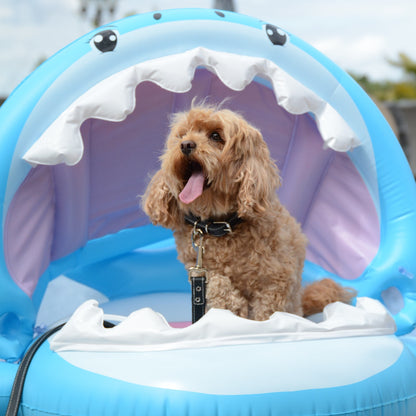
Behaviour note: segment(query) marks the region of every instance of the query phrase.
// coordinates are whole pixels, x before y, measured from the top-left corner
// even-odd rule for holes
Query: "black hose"
[[[5,416],[17,416],[18,414],[20,404],[24,386],[26,376],[31,362],[37,351],[44,342],[52,335],[61,329],[66,324],[64,323],[50,329],[36,339],[30,346],[23,357],[19,365],[14,381],[7,409]],[[109,328],[113,327],[115,325],[107,321],[104,321],[104,327]]]

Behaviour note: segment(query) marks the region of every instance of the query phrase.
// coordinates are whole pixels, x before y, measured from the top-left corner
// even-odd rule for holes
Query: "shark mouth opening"
[[[37,284],[32,275],[41,276],[50,262],[60,259],[106,236],[117,236],[120,231],[132,232],[131,249],[137,248],[136,231],[143,244],[150,244],[160,238],[153,228],[148,233],[148,218],[140,208],[139,197],[145,191],[150,175],[159,169],[159,158],[169,127],[169,117],[172,113],[188,110],[194,97],[214,105],[225,101],[223,106],[237,111],[260,130],[280,171],[282,185],[278,191],[280,200],[300,223],[309,241],[307,260],[323,269],[325,274],[331,273],[347,279],[357,278],[374,258],[381,243],[376,201],[356,161],[360,157],[366,160],[369,141],[364,122],[351,97],[333,78],[326,91],[315,93],[268,59],[215,51],[199,47],[180,54],[170,55],[136,64],[106,78],[82,94],[60,113],[26,152],[23,158],[33,166],[11,200],[5,221],[5,237],[8,241],[6,261],[15,281],[30,295]],[[22,252],[32,252],[31,261],[21,262]],[[315,266],[310,266],[311,273],[321,273]],[[196,196],[192,190],[185,198]]]
[[[52,165],[63,163],[71,166],[77,164],[83,156],[84,147],[80,127],[85,120],[92,118],[117,122],[123,121],[136,107],[135,90],[139,84],[148,81],[156,84],[165,90],[176,93],[186,93],[191,89],[196,69],[202,67],[215,74],[225,86],[234,91],[242,91],[255,79],[261,79],[273,88],[278,105],[285,109],[288,113],[296,115],[310,113],[314,118],[323,140],[325,146],[337,151],[346,152],[360,145],[360,140],[338,112],[330,104],[299,82],[268,59],[214,51],[199,47],[181,54],[172,55],[140,63],[115,74],[96,85],[80,97],[61,114],[22,157],[32,165]]]

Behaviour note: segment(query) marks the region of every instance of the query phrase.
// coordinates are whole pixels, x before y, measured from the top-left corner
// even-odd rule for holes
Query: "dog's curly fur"
[[[308,315],[323,309],[326,304],[336,301],[349,301],[353,294],[328,279],[315,283],[310,289],[302,290],[301,280],[307,241],[301,230],[300,226],[279,201],[276,191],[280,184],[278,168],[271,158],[268,148],[260,132],[235,113],[229,110],[197,105],[188,112],[175,114],[161,161],[161,169],[153,176],[143,197],[143,208],[153,223],[173,229],[180,260],[188,267],[196,265],[196,253],[191,243],[192,225],[185,224],[184,215],[190,212],[203,219],[213,218],[224,221],[235,211],[242,220],[232,233],[222,237],[206,236],[203,261],[207,271],[207,293],[208,307],[228,309],[240,316],[263,321],[277,310],[302,315]],[[205,177],[204,192],[193,201],[185,204],[178,198],[190,174],[189,170],[192,164],[200,166]],[[195,145],[189,154],[184,154],[180,144],[186,141]]]

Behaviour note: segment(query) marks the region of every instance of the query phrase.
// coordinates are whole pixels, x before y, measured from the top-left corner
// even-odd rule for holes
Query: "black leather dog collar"
[[[226,220],[219,221],[214,219],[201,220],[201,218],[191,213],[185,215],[185,222],[193,226],[204,233],[212,236],[221,237],[231,233],[234,231],[235,227],[243,221],[238,215],[237,213],[234,213]]]

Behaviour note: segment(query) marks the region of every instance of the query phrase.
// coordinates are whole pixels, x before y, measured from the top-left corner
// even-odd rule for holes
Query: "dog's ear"
[[[262,215],[271,208],[272,201],[276,198],[276,192],[280,184],[280,179],[277,166],[271,158],[269,150],[260,132],[249,124],[243,131],[243,136],[240,142],[240,150],[242,153],[239,176],[241,180],[237,197],[238,211],[239,216],[244,218]]]
[[[179,217],[179,209],[176,200],[170,191],[165,179],[164,174],[160,169],[152,178],[142,198],[142,207],[144,211],[149,217],[151,221],[154,225],[160,225],[169,228],[175,228]]]

